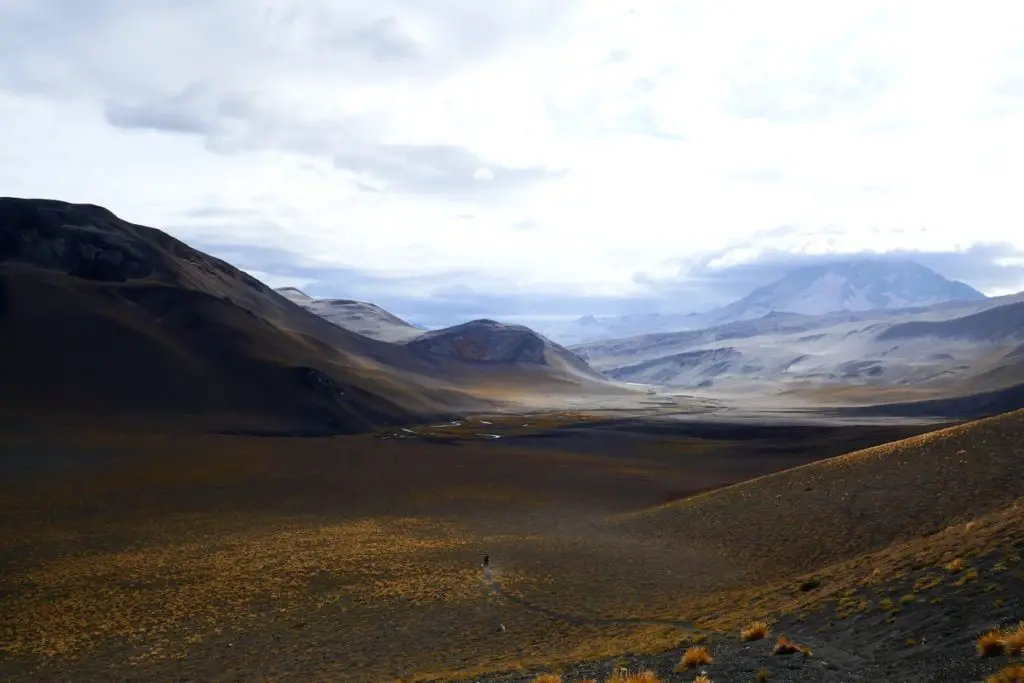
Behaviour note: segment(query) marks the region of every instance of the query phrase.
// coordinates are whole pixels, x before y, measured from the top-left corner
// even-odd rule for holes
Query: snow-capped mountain
[[[889,310],[926,307],[946,302],[983,300],[985,296],[965,283],[950,280],[915,262],[884,259],[858,259],[797,268],[775,282],[758,288],[745,297],[728,305],[702,313],[690,314],[657,313],[602,317],[586,316],[565,324],[543,328],[545,334],[560,343],[571,345],[611,339],[623,339],[635,336],[702,329],[741,321],[758,319],[772,313],[792,313],[815,315],[846,311]]]
[[[362,335],[383,341],[398,343],[407,341],[423,334],[424,330],[412,325],[374,304],[344,299],[316,299],[293,287],[287,287],[274,290],[291,301],[339,326]]]
[[[747,296],[713,313],[717,324],[760,317],[772,312],[782,312],[818,315],[839,311],[855,311],[925,307],[948,301],[968,301],[985,299],[985,295],[964,283],[950,280],[927,268],[911,261],[873,260],[856,260],[802,267],[791,272],[778,281],[756,289]]]

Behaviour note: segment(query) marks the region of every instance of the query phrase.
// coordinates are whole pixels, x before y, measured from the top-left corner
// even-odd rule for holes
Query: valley
[[[693,682],[699,671],[675,666],[691,646],[708,648],[707,675],[717,681],[752,680],[765,670],[777,681],[978,681],[1020,658],[1012,648],[976,657],[977,636],[1014,626],[1024,612],[1022,425],[1020,297],[949,300],[920,306],[816,313],[776,312],[714,326],[567,347],[527,327],[484,318],[424,331],[368,302],[310,297],[295,288],[274,289],[234,266],[96,205],[0,198],[0,332],[5,363],[0,380],[0,679],[7,681],[531,681],[550,673],[571,682],[612,677],[619,667],[645,668],[662,681]],[[774,656],[771,643],[783,634],[813,654]],[[740,630],[762,620],[773,633],[768,641],[741,640]]]

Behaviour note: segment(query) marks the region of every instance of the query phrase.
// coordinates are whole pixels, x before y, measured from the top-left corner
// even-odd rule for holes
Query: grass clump
[[[964,563],[962,558],[956,558],[947,564],[946,567],[947,570],[952,573],[957,573],[961,572],[964,568]]]
[[[985,683],[1024,683],[1024,664],[1012,664],[1005,667],[998,672],[989,676],[985,679]]]
[[[703,673],[703,672],[694,679],[694,683],[713,683],[711,678],[707,673]]]
[[[682,672],[698,666],[710,664],[713,662],[713,658],[706,647],[700,646],[695,646],[689,648],[685,651],[676,667],[676,672]]]
[[[752,622],[742,629],[740,635],[742,641],[753,641],[765,638],[769,632],[769,626],[767,622],[758,620]]]
[[[661,679],[652,671],[648,670],[642,670],[634,673],[624,669],[618,669],[607,679],[607,683],[661,683]]]
[[[802,654],[806,656],[810,656],[811,652],[809,648],[797,643],[784,635],[780,635],[777,640],[773,652],[774,655],[781,655]]]
[[[759,669],[755,674],[755,681],[758,683],[765,683],[772,677],[772,673],[765,669]]]
[[[976,650],[979,657],[991,657],[1003,655],[1005,651],[1003,633],[997,630],[993,630],[981,635],[976,642]]]
[[[917,599],[915,595],[911,594],[906,594],[899,599],[899,603],[902,605],[906,605],[915,603]]]
[[[1024,621],[1020,621],[1016,626],[1005,629],[1001,632],[1005,652],[1009,655],[1021,655],[1024,651]]]

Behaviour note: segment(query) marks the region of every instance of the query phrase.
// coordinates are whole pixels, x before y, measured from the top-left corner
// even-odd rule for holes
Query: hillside
[[[588,366],[586,362],[568,350],[524,326],[500,323],[490,320],[477,320],[447,328],[427,332],[408,342],[405,346],[416,351],[470,362],[487,363],[496,363],[509,366],[541,366],[566,379],[572,378],[603,382],[604,378]]]
[[[486,395],[510,384],[543,389],[547,381],[565,382],[540,368],[530,373],[506,365],[469,363],[375,340],[339,327],[298,306],[231,265],[196,250],[158,230],[126,222],[104,208],[49,200],[0,198],[0,323],[3,357],[19,361],[8,365],[0,380],[4,418],[14,424],[52,424],[63,421],[96,425],[106,422],[161,423],[212,429],[332,432],[362,431],[386,423],[430,419],[434,416],[493,405]]]
[[[284,297],[308,310],[341,327],[365,336],[387,342],[403,342],[419,336],[423,331],[380,307],[370,303],[344,299],[316,299],[295,288],[288,287],[275,290]]]
[[[654,538],[686,538],[712,557],[734,559],[736,573],[729,582],[768,582],[795,576],[882,549],[894,541],[923,538],[970,519],[1002,510],[1024,495],[1024,480],[1015,475],[1024,454],[1024,411],[1020,411],[944,429],[791,469],[620,518],[623,528]]]
[[[735,322],[707,329],[599,342],[571,348],[595,368],[614,380],[692,389],[697,388],[809,397],[816,402],[882,402],[884,395],[871,392],[903,392],[889,400],[946,398],[1007,388],[1024,381],[1024,365],[1015,353],[1024,338],[1024,327],[1021,323],[1022,299],[1020,295],[970,302],[942,303],[925,308],[839,312],[816,316],[791,313],[771,313],[757,319]]]

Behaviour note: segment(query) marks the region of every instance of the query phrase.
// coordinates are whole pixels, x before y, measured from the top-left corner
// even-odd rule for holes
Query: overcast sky
[[[892,2],[592,0],[144,0],[0,0],[0,195],[47,197],[104,205],[125,219],[157,227],[245,268],[273,286],[296,285],[314,295],[369,299],[417,321],[441,325],[467,316],[517,319],[662,310],[704,310],[746,292],[784,267],[834,255],[900,252],[993,295],[1024,289],[1024,2]]]

